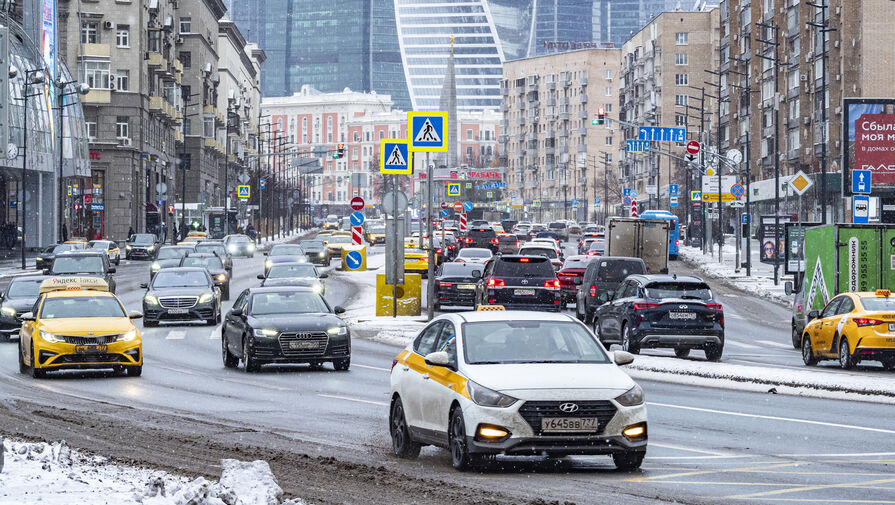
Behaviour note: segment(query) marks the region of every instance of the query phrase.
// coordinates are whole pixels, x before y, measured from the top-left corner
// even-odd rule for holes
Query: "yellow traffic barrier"
[[[341,248],[341,265],[340,269],[344,271],[367,271],[367,259],[366,246],[362,245],[346,245]]]
[[[504,311],[505,307],[501,305],[479,305],[476,310],[477,311]]]
[[[404,274],[404,284],[397,286],[397,315],[402,316],[419,316],[421,313],[421,275],[417,274]],[[376,291],[376,316],[393,316],[393,286],[385,282],[385,274],[377,274]]]

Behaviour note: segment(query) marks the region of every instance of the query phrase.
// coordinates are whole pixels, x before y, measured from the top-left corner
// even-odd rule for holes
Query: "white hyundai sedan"
[[[495,455],[520,456],[611,455],[618,469],[632,470],[640,467],[647,448],[647,416],[642,389],[616,365],[631,363],[633,356],[620,350],[610,354],[583,324],[564,314],[518,311],[485,311],[447,314],[432,320],[394,361],[391,372],[391,400],[389,425],[395,454],[403,458],[416,458],[423,444],[449,448],[454,468],[464,470],[493,459]]]

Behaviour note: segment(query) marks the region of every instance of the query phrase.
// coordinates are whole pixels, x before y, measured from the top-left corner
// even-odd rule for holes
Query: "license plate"
[[[888,326],[890,332],[891,332],[895,331],[895,323],[889,323]]]
[[[174,308],[170,309],[166,309],[169,314],[173,314],[177,315],[182,314],[186,314],[189,312],[188,309],[180,308]]]
[[[534,289],[515,289],[514,292],[515,295],[524,296],[532,296],[536,293]]]
[[[696,313],[692,312],[669,312],[669,318],[673,320],[696,320]]]
[[[75,352],[81,354],[106,353],[108,346],[106,345],[87,345],[83,346],[75,346]]]
[[[476,285],[474,284],[460,284],[462,285],[458,285],[458,289],[465,290],[472,290],[476,289]]]
[[[575,432],[584,433],[597,432],[599,423],[597,418],[576,418],[554,417],[541,418],[541,432]]]
[[[289,343],[289,348],[293,350],[315,350],[319,348],[319,343],[315,341],[294,341]]]

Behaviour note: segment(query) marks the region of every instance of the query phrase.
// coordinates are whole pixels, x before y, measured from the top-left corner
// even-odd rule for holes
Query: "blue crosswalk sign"
[[[240,198],[250,198],[250,186],[246,185],[240,185],[236,187],[238,188],[237,196]]]
[[[355,211],[350,214],[350,221],[352,226],[362,226],[365,220],[364,214],[359,211]]]
[[[449,183],[448,186],[448,196],[459,196],[460,194],[460,183]]]
[[[408,142],[410,146],[410,150],[416,152],[447,152],[448,148],[447,136],[448,116],[447,112],[430,111],[422,112],[414,112],[412,111],[408,113]]]
[[[381,139],[380,162],[380,173],[384,174],[403,175],[408,175],[412,174],[412,159],[408,144],[405,139]]]
[[[345,262],[346,260],[346,267],[350,270],[356,270],[360,268],[362,264],[363,260],[361,253],[358,251],[350,251],[346,253]]]

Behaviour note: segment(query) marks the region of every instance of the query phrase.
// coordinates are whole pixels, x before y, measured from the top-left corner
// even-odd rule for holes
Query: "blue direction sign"
[[[418,152],[448,152],[448,147],[447,129],[448,125],[448,113],[431,111],[421,112],[412,112],[407,113],[408,121],[408,141],[411,151]]]
[[[469,212],[473,210],[474,206],[472,202],[470,201],[466,201],[465,203],[464,201],[463,207],[464,211]]]
[[[355,211],[350,214],[350,221],[352,225],[356,227],[358,226],[362,226],[365,220],[364,214],[359,211]]]
[[[601,199],[599,197],[595,197],[594,199],[594,203],[595,205],[599,205],[601,203]]]
[[[627,196],[625,197],[631,196],[631,188],[623,188],[623,196]]]
[[[741,214],[741,224],[745,225],[749,224],[749,214],[744,212],[744,213]]]
[[[678,196],[679,194],[679,185],[677,184],[669,184],[669,195],[672,196]]]
[[[412,174],[412,160],[407,141],[403,139],[381,139],[380,164],[380,173],[384,174],[403,175],[408,175]]]
[[[356,270],[361,267],[363,259],[361,253],[358,251],[350,251],[346,253],[345,262],[346,260],[346,267],[350,270]]]
[[[638,130],[638,140],[657,141],[684,142],[686,141],[686,130],[682,128],[662,127],[640,126]]]
[[[626,140],[626,151],[629,153],[641,153],[650,151],[650,142],[647,140]]]
[[[451,212],[447,209],[442,209],[441,212],[441,216],[444,217],[448,217],[450,213]]]
[[[869,170],[853,170],[851,178],[852,182],[852,194],[867,194],[871,193],[871,188],[872,172]]]
[[[858,224],[869,224],[869,195],[853,195],[853,205],[852,209],[853,213],[853,223]]]

